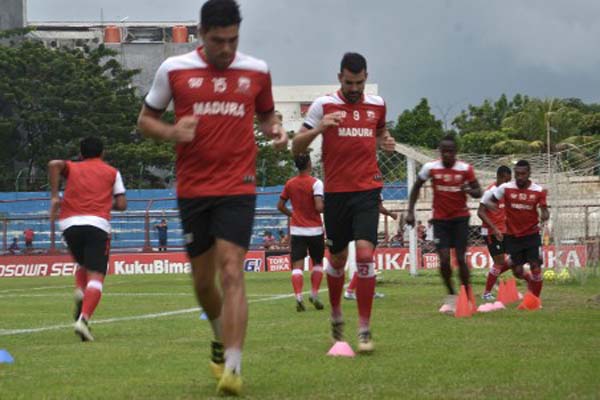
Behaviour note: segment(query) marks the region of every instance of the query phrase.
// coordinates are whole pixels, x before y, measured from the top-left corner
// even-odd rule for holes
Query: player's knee
[[[356,251],[356,259],[357,263],[371,263],[373,262],[373,258],[374,250],[371,248],[366,247],[364,248],[358,248]]]
[[[339,269],[343,270],[345,266],[346,260],[344,257],[341,257],[331,256],[329,262],[329,266],[333,268],[334,269],[339,270]]]
[[[223,268],[220,272],[221,280],[221,284],[224,290],[228,288],[234,287],[238,285],[242,282],[243,278],[243,271],[238,268]]]
[[[543,281],[543,276],[540,265],[534,266],[532,263],[531,268],[531,280],[534,281],[539,282]]]

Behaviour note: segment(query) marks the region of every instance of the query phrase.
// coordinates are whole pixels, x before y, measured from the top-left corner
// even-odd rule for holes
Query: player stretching
[[[498,207],[495,211],[487,208],[484,203],[486,197],[502,184],[511,180],[512,173],[509,167],[505,166],[500,166],[497,170],[496,181],[487,188],[482,197],[477,214],[482,221],[481,234],[485,239],[490,254],[494,263],[489,270],[482,299],[486,301],[494,301],[495,298],[491,291],[499,276],[506,271],[510,269],[506,261],[505,256],[504,236],[506,233],[506,215],[504,207],[504,200],[499,201]]]
[[[324,240],[322,223],[320,214],[323,210],[323,185],[322,181],[311,176],[312,166],[309,154],[300,154],[293,158],[299,172],[297,176],[287,181],[280,197],[277,207],[282,213],[291,218],[291,238],[292,284],[296,297],[296,310],[300,312],[305,310],[302,293],[304,260],[308,251],[313,263],[313,269],[311,275],[311,294],[308,300],[319,310],[323,310],[323,305],[318,297],[318,293],[323,274],[322,269],[322,263],[324,255]],[[286,207],[288,199],[291,203],[293,212]]]
[[[414,209],[421,188],[428,179],[432,179],[433,197],[433,216],[434,238],[441,265],[440,272],[449,294],[439,311],[445,313],[455,313],[456,294],[452,281],[450,249],[454,247],[459,268],[460,282],[470,291],[470,275],[465,258],[469,229],[469,210],[467,206],[467,194],[475,198],[481,197],[482,191],[474,173],[473,167],[467,163],[456,159],[457,145],[453,136],[448,135],[440,141],[439,148],[441,159],[426,163],[422,168],[410,193],[409,208],[405,222],[413,227],[415,222]]]
[[[541,270],[542,260],[540,252],[541,245],[540,228],[540,221],[543,225],[549,218],[549,213],[547,207],[547,192],[539,185],[530,180],[530,163],[525,160],[519,160],[514,167],[514,180],[501,185],[483,199],[486,205],[492,209],[497,208],[498,202],[504,199],[507,225],[507,233],[505,237],[505,246],[509,256],[509,265],[512,269],[515,276],[527,281],[529,291],[539,298],[541,293],[543,282],[543,276]],[[530,263],[530,274],[525,274],[522,267],[526,263]],[[538,216],[538,207],[540,211]]]
[[[318,98],[311,105],[302,128],[293,141],[293,154],[303,153],[318,135],[322,135],[322,153],[325,181],[324,216],[327,240],[331,255],[327,273],[327,279],[331,309],[332,336],[336,342],[343,339],[343,320],[341,303],[344,281],[344,274],[349,242],[355,240],[358,276],[357,297],[359,320],[359,352],[369,352],[374,350],[370,325],[370,320],[375,284],[375,273],[373,255],[377,240],[377,232],[379,216],[378,207],[383,180],[377,164],[376,151],[378,146],[387,151],[394,151],[395,143],[386,128],[386,108],[382,97],[363,94],[367,78],[367,62],[361,54],[347,52],[343,57],[338,78],[342,88],[335,93]]]
[[[275,147],[286,148],[288,136],[275,116],[270,74],[266,62],[237,52],[241,19],[238,4],[233,0],[209,0],[202,7],[199,31],[203,45],[189,53],[167,59],[159,68],[138,119],[138,127],[148,137],[176,142],[176,169],[178,204],[183,227],[187,253],[191,261],[193,281],[197,299],[210,320],[214,336],[211,369],[218,380],[217,393],[240,394],[242,389],[241,368],[242,351],[247,325],[248,312],[242,264],[250,242],[255,211],[255,163],[257,149],[254,134],[254,117],[256,113],[262,132],[274,141]],[[177,122],[173,126],[160,119],[172,99]],[[220,281],[221,291],[215,281],[218,274]]]
[[[57,160],[50,161],[48,165],[49,182],[51,191],[50,220],[53,221],[58,218],[59,227],[74,259],[79,265],[75,273],[75,331],[83,341],[94,341],[93,337],[88,326],[88,322],[100,301],[107,267],[110,245],[110,209],[122,211],[127,207],[124,185],[119,171],[102,161],[103,145],[99,138],[87,137],[80,142],[80,152],[82,161],[76,162]],[[62,176],[66,179],[64,194],[62,201],[59,196],[59,187]]]

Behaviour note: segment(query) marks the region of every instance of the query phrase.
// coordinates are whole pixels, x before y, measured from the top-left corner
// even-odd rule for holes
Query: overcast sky
[[[578,97],[588,102],[600,102],[600,0],[274,0],[240,0],[243,18],[240,50],[266,60],[271,68],[274,85],[335,84],[340,58],[345,51],[357,51],[367,56],[370,83],[378,83],[380,93],[388,103],[389,119],[395,118],[402,110],[414,107],[421,97],[427,97],[438,115],[457,113],[469,103],[478,104],[485,98],[496,99],[502,92],[510,96],[520,93],[541,97]],[[105,20],[116,20],[128,16],[130,21],[184,21],[197,20],[201,0],[28,0],[28,20],[33,21],[99,21],[102,7]]]

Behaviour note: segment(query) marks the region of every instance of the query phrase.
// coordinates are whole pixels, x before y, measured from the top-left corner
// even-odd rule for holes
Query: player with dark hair
[[[324,245],[323,226],[320,214],[323,210],[323,181],[311,176],[312,164],[308,154],[300,154],[294,157],[295,164],[299,172],[297,176],[287,181],[281,194],[277,207],[279,211],[291,218],[290,226],[291,238],[292,284],[296,298],[296,311],[305,311],[302,294],[304,261],[308,251],[313,263],[313,269],[311,273],[311,293],[309,300],[317,310],[323,309],[323,305],[318,297],[318,293],[323,274],[322,269],[322,263],[324,255]],[[286,207],[287,200],[291,202],[292,210]]]
[[[528,160],[519,160],[514,167],[514,179],[499,186],[492,192],[488,192],[483,200],[486,206],[493,210],[497,209],[499,201],[504,200],[506,216],[507,232],[504,239],[506,250],[509,255],[509,265],[516,277],[527,281],[529,291],[539,299],[543,284],[543,277],[541,269],[542,259],[540,252],[541,245],[540,228],[540,223],[545,224],[549,218],[549,213],[547,207],[547,191],[536,183],[530,180],[531,169]],[[530,264],[530,274],[526,274],[523,269],[525,262]]]
[[[489,270],[482,299],[488,301],[494,301],[495,298],[491,291],[499,276],[506,271],[510,269],[506,261],[505,256],[504,236],[506,233],[506,216],[504,206],[504,200],[500,201],[496,210],[490,210],[485,206],[484,201],[489,192],[493,192],[495,188],[511,180],[512,172],[508,166],[500,166],[497,170],[496,181],[488,186],[482,197],[478,210],[478,216],[482,221],[481,234],[485,239],[490,255],[493,260],[493,264]]]
[[[358,277],[357,297],[359,320],[358,352],[369,352],[374,351],[370,323],[375,284],[374,251],[377,241],[377,232],[379,217],[379,201],[383,179],[377,163],[376,152],[378,146],[387,151],[394,151],[395,144],[386,127],[386,105],[380,96],[363,94],[368,76],[366,59],[358,53],[346,53],[342,59],[338,76],[341,87],[336,93],[320,97],[313,102],[309,109],[302,128],[294,138],[292,149],[295,155],[306,152],[309,145],[318,135],[322,135],[322,153],[325,181],[324,214],[327,242],[330,252],[330,262],[326,272],[331,310],[332,336],[335,341],[343,340],[343,319],[341,303],[345,275],[344,270],[348,253],[348,244],[355,239]]]
[[[287,135],[274,112],[270,72],[265,62],[237,51],[241,18],[238,3],[233,0],[209,0],[201,8],[199,33],[203,44],[192,52],[168,58],[159,67],[138,119],[138,127],[147,137],[176,142],[176,169],[178,202],[187,250],[192,266],[192,277],[197,298],[211,324],[213,334],[211,370],[219,381],[217,387],[219,393],[240,394],[242,389],[241,368],[242,350],[247,327],[248,309],[245,291],[243,263],[250,241],[255,211],[256,147],[254,132],[254,116],[257,116],[260,130],[273,141],[274,147],[284,149],[287,145]],[[173,100],[176,121],[175,126],[163,121],[160,117]],[[221,291],[215,281],[218,274],[220,281]]]
[[[414,226],[415,222],[414,208],[419,196],[420,190],[428,179],[432,179],[433,197],[433,222],[435,243],[440,260],[440,272],[449,294],[439,311],[443,313],[454,314],[456,304],[456,292],[453,285],[450,252],[451,247],[455,249],[461,283],[470,292],[470,273],[465,258],[469,229],[469,220],[470,214],[467,205],[467,195],[477,198],[481,197],[481,187],[477,180],[472,166],[456,158],[457,148],[456,140],[450,134],[440,140],[439,149],[441,158],[427,163],[423,166],[411,190],[409,200],[409,208],[406,219],[408,225]]]
[[[103,161],[103,145],[101,139],[89,137],[82,140],[80,144],[81,162],[75,162],[60,160],[51,160],[48,165],[49,182],[51,191],[50,221],[58,220],[59,227],[74,259],[79,265],[75,273],[75,331],[83,341],[94,341],[88,323],[101,298],[108,261],[110,245],[110,230],[111,209],[123,211],[127,206],[124,185],[119,171]],[[61,176],[66,180],[64,195],[61,202],[59,191]]]

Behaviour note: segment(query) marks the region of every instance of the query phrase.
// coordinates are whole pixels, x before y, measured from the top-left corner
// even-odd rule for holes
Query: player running
[[[499,276],[506,271],[510,269],[506,261],[504,241],[504,236],[506,233],[506,215],[505,211],[504,200],[499,202],[496,210],[491,210],[486,207],[484,203],[484,199],[499,186],[506,182],[510,181],[512,177],[512,172],[508,166],[500,166],[497,170],[496,177],[496,181],[487,188],[482,197],[477,214],[482,221],[481,234],[485,239],[489,253],[493,260],[493,264],[488,273],[482,300],[493,302],[495,298],[491,291]]]
[[[452,280],[450,249],[454,247],[459,268],[459,276],[462,284],[470,292],[470,273],[465,258],[469,229],[469,220],[470,214],[467,205],[467,194],[475,198],[481,197],[482,191],[471,164],[456,159],[457,145],[453,136],[447,135],[440,141],[439,148],[441,158],[427,163],[423,166],[410,192],[409,205],[406,221],[408,225],[414,226],[415,222],[414,208],[419,196],[420,190],[428,179],[432,179],[433,197],[433,216],[434,240],[440,260],[440,272],[449,294],[439,311],[443,313],[454,314],[456,305],[456,293]]]
[[[80,142],[80,153],[82,161],[78,162],[59,160],[51,160],[48,165],[49,182],[51,191],[50,220],[58,219],[59,228],[62,232],[70,252],[79,266],[75,272],[75,332],[80,336],[82,341],[94,341],[88,323],[100,301],[107,268],[110,246],[111,218],[110,209],[122,211],[127,207],[125,189],[120,172],[102,160],[103,154],[103,141],[94,137],[87,137]],[[63,199],[58,196],[61,177],[66,180]]]
[[[509,255],[509,265],[516,277],[527,281],[529,291],[539,299],[543,284],[543,277],[541,269],[542,259],[540,252],[541,247],[540,224],[545,224],[549,218],[549,214],[547,206],[547,191],[536,183],[530,180],[531,169],[528,160],[519,160],[514,167],[514,180],[500,185],[492,192],[488,193],[483,200],[486,206],[496,210],[500,201],[504,200],[507,226],[507,233],[504,238],[506,250]],[[524,263],[530,263],[530,273],[525,273],[523,267]]]
[[[344,270],[348,253],[348,244],[355,239],[358,277],[357,297],[359,320],[358,352],[369,352],[374,350],[371,332],[370,321],[375,283],[375,272],[373,255],[376,244],[379,215],[378,208],[383,179],[377,163],[376,152],[378,146],[387,151],[394,151],[395,141],[390,135],[386,127],[386,107],[382,97],[363,94],[368,74],[366,59],[358,53],[346,53],[342,59],[338,77],[341,87],[336,93],[320,97],[311,104],[302,128],[293,140],[293,151],[295,155],[306,152],[309,145],[318,135],[322,135],[322,153],[325,181],[324,214],[327,242],[330,252],[330,261],[327,271],[327,279],[331,309],[332,337],[337,341],[342,340],[344,323],[341,306],[341,301],[345,277]]]
[[[243,263],[251,238],[256,202],[255,185],[257,148],[254,135],[254,118],[256,114],[260,131],[273,140],[275,148],[287,148],[287,134],[275,115],[270,72],[265,62],[237,51],[241,18],[237,2],[233,0],[209,0],[202,6],[199,32],[203,44],[193,51],[186,54],[169,58],[159,67],[138,119],[138,127],[147,137],[175,142],[177,155],[176,166],[178,205],[182,222],[187,252],[192,265],[192,275],[196,296],[210,322],[213,334],[211,370],[218,380],[217,393],[239,395],[242,389],[241,368],[242,350],[247,329],[248,311],[244,280]],[[161,120],[162,115],[172,100],[177,122],[172,125]],[[220,290],[215,281],[218,275],[220,280]]]
[[[313,267],[311,274],[311,294],[308,299],[318,311],[324,308],[322,303],[318,297],[318,293],[323,276],[322,265],[324,254],[324,243],[323,226],[320,214],[323,210],[323,184],[321,180],[311,176],[312,166],[309,154],[300,154],[294,157],[295,164],[299,172],[297,176],[288,180],[285,185],[277,205],[278,210],[290,218],[292,275],[291,280],[296,299],[296,311],[301,312],[306,310],[302,297],[304,260],[308,253],[312,259]],[[286,207],[288,199],[291,203],[293,211]]]

